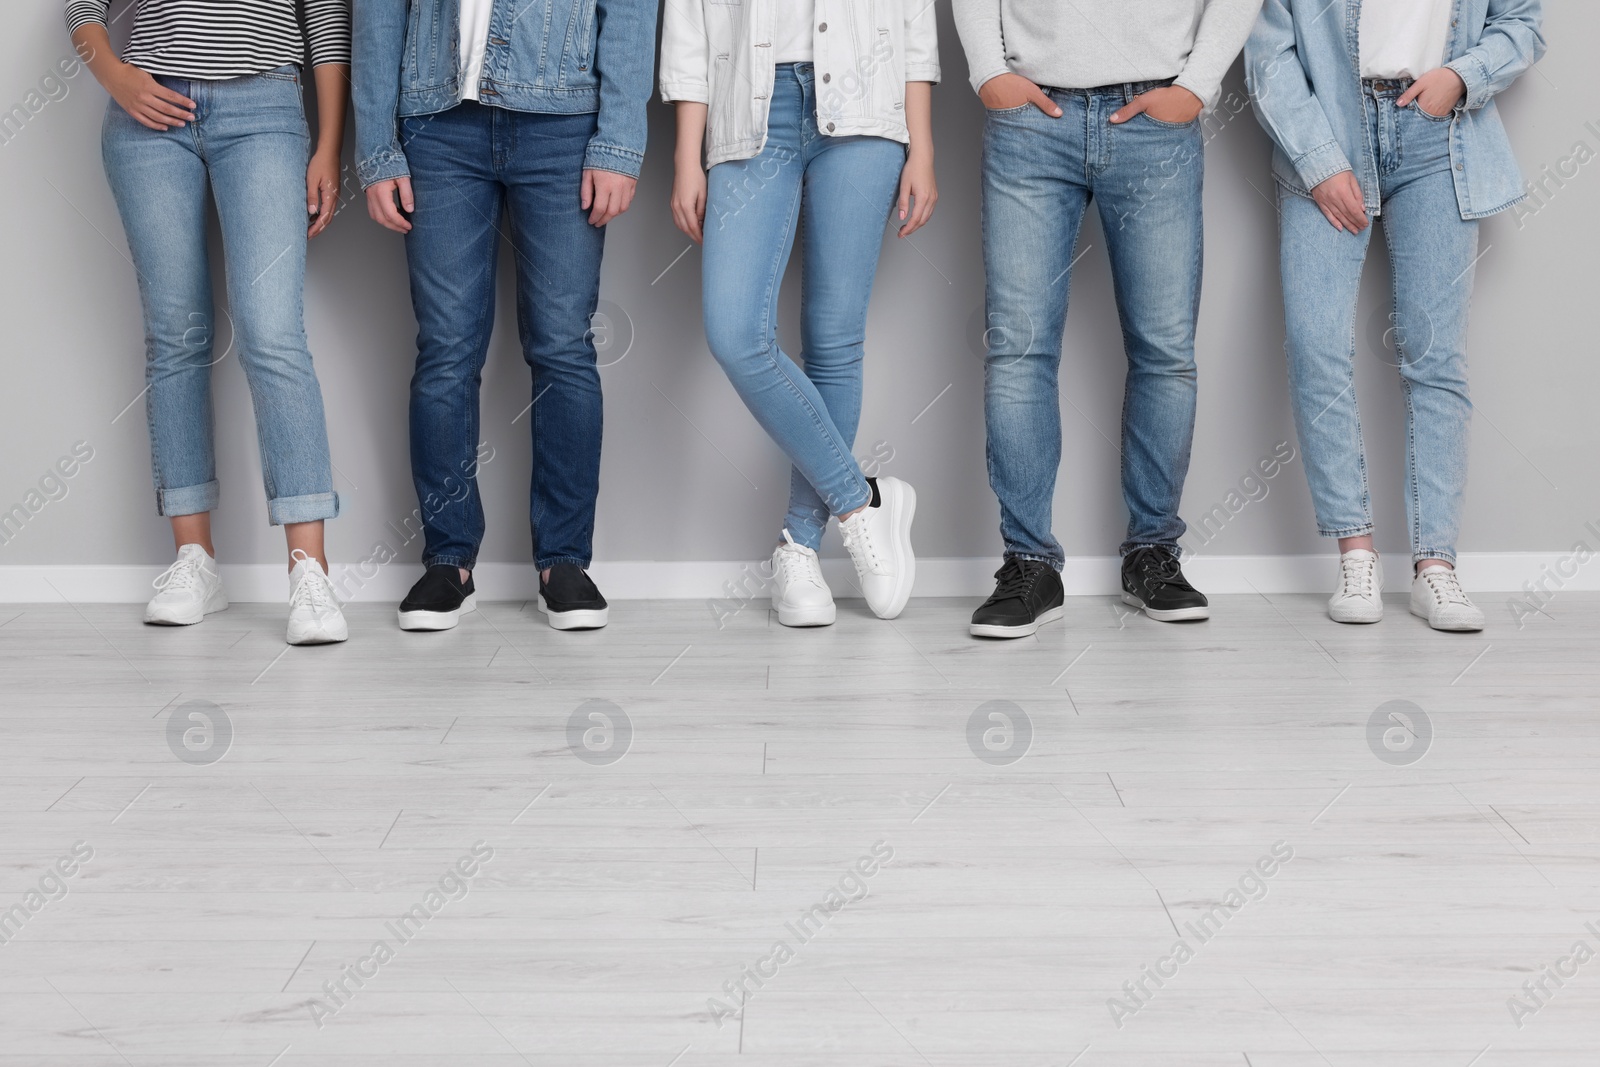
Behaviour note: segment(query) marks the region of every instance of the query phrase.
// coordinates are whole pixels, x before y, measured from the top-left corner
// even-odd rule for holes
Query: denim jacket
[[[814,65],[817,87],[817,126],[824,136],[867,135],[910,143],[904,111],[905,84],[909,81],[939,81],[935,6],[928,0],[815,0]],[[669,0],[664,25],[659,89],[663,100],[707,103],[706,166],[729,160],[755,157],[764,147],[775,68],[773,37],[775,6],[789,0]]]
[[[1301,196],[1328,178],[1350,169],[1359,177],[1369,213],[1381,211],[1377,166],[1370,147],[1360,73],[1359,29],[1362,0],[1268,0],[1245,48],[1245,71],[1256,115],[1276,145],[1273,168],[1276,181]],[[1467,92],[1451,118],[1450,151],[1459,210],[1463,219],[1481,218],[1507,209],[1526,197],[1524,181],[1492,98],[1544,55],[1541,0],[1454,0],[1447,66],[1460,75]]]
[[[658,0],[494,0],[479,101],[517,111],[556,114],[598,114],[598,130],[586,149],[584,168],[612,171],[636,178],[640,172],[647,134],[646,107],[651,91]],[[460,99],[459,42],[460,0],[354,0],[353,97],[356,119],[358,177],[363,186],[410,174],[398,133],[398,119],[447,111]]]

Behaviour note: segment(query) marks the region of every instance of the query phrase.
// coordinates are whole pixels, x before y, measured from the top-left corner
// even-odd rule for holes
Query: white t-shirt
[[[775,5],[774,20],[774,62],[779,64],[812,62],[814,58],[813,34],[814,0],[781,0]]]
[[[482,78],[494,0],[461,0],[459,36],[460,45],[459,64],[461,72],[460,100],[465,101],[478,101],[480,97],[479,89]]]
[[[1359,29],[1361,77],[1383,79],[1417,78],[1444,64],[1454,0],[1363,0]]]

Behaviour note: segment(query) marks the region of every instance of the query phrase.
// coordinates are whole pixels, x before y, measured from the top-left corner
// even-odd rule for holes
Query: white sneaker
[[[342,642],[348,639],[348,628],[330,581],[321,564],[302,550],[296,549],[290,556],[296,562],[290,574],[291,591],[289,601],[290,609],[286,640],[292,646]]]
[[[1444,631],[1473,632],[1484,628],[1484,613],[1474,605],[1463,590],[1454,569],[1443,565],[1435,565],[1425,568],[1416,575],[1411,586],[1410,609],[1412,614],[1426,619],[1432,628]]]
[[[839,524],[845,545],[853,561],[860,585],[869,607],[880,618],[893,619],[903,610],[910,596],[915,578],[915,562],[910,539],[910,531],[916,507],[916,493],[910,485],[896,477],[868,479],[873,485],[875,502]]]
[[[1331,620],[1342,623],[1365,624],[1380,622],[1383,613],[1381,572],[1378,565],[1378,556],[1370,550],[1353,549],[1340,556],[1340,577],[1338,587],[1328,601],[1328,613]]]
[[[143,618],[145,623],[159,625],[189,625],[201,622],[206,614],[226,609],[229,605],[215,561],[199,544],[186,544],[179,549],[177,560],[152,583],[158,591],[147,605]]]
[[[819,558],[814,550],[795,543],[786,528],[783,532],[784,541],[774,552],[772,563],[774,572],[771,602],[781,625],[793,627],[825,626],[835,623],[836,611],[831,592],[822,575]]]

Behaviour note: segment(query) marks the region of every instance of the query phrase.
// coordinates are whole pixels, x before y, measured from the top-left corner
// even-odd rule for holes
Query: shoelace
[[[192,558],[179,558],[153,581],[153,587],[163,593],[180,593],[190,591],[199,582],[200,560]]]
[[[1471,602],[1463,590],[1453,569],[1442,567],[1430,567],[1420,573],[1436,601],[1442,605],[1451,604],[1471,606]]]
[[[886,569],[882,556],[873,542],[866,517],[866,512],[862,511],[847,522],[840,522],[840,529],[842,538],[859,575],[884,573]]]
[[[1373,593],[1373,588],[1376,570],[1376,559],[1355,558],[1353,559],[1341,559],[1341,595],[1348,596],[1370,597]]]
[[[1040,572],[1026,567],[1018,559],[1008,559],[997,576],[997,585],[992,598],[997,600],[1014,598],[1024,599],[1030,594]]]
[[[778,562],[786,584],[792,584],[797,581],[818,585],[823,585],[819,564],[815,554],[806,552],[795,542],[787,529],[782,531],[785,543],[778,554]]]
[[[309,607],[316,611],[320,611],[330,606],[333,601],[331,584],[323,571],[319,567],[309,568],[293,589],[291,597],[291,607]],[[312,559],[302,550],[296,549],[290,556],[297,564]]]
[[[1178,559],[1172,553],[1153,548],[1136,549],[1137,557],[1134,564],[1134,569],[1148,580],[1171,584],[1181,580],[1181,567]]]

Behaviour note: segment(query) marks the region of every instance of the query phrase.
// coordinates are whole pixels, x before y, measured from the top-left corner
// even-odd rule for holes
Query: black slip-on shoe
[[[431,631],[446,630],[456,626],[461,614],[475,610],[475,586],[470,574],[463,585],[460,579],[458,566],[438,563],[429,567],[400,604],[398,614],[400,629],[411,631]]]
[[[593,581],[580,566],[570,563],[558,563],[552,567],[548,582],[541,577],[538,601],[538,609],[545,613],[549,624],[557,630],[596,629],[606,626],[608,619],[608,604]]]
[[[1060,619],[1064,613],[1064,591],[1059,575],[1051,564],[1037,560],[1007,558],[995,575],[997,582],[994,592],[973,614],[968,632],[974,636],[996,638],[1018,638],[1034,634],[1043,624]]]
[[[1209,619],[1208,599],[1185,579],[1176,552],[1165,546],[1141,546],[1129,552],[1123,559],[1121,570],[1123,590],[1121,601],[1131,606],[1142,609],[1153,620],[1167,622]]]

